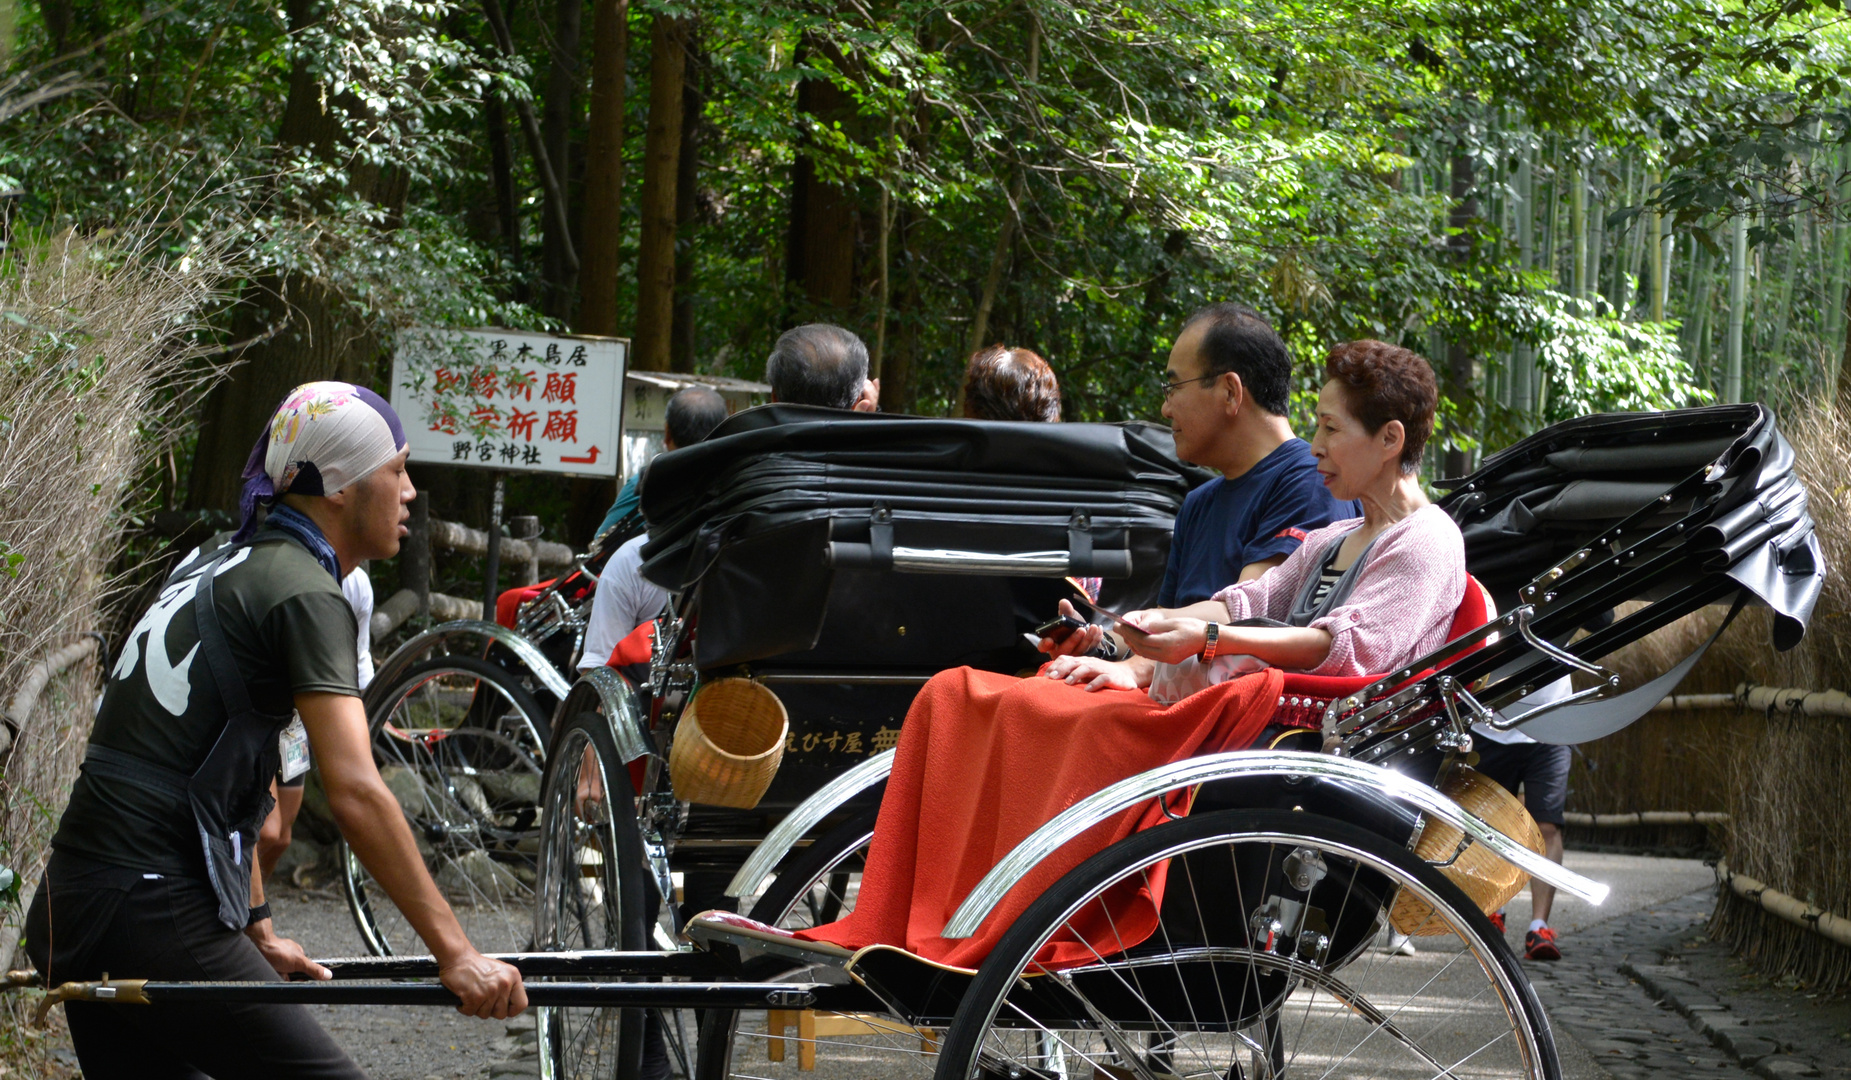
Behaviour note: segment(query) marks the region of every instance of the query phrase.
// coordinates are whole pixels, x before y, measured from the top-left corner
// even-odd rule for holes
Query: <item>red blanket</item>
[[[1072,804],[1120,779],[1194,755],[1252,745],[1277,706],[1284,675],[1274,668],[1212,687],[1169,707],[1158,705],[1142,692],[1086,690],[1043,678],[1026,679],[963,668],[938,674],[921,691],[909,711],[877,822],[856,908],[848,917],[799,935],[855,948],[877,943],[896,945],[939,964],[975,968],[1024,909],[1065,872],[1114,842],[1162,819],[1162,808],[1146,803],[1084,833],[1022,878],[971,939],[947,940],[938,933],[983,875],[1022,840]],[[1111,953],[1141,942],[1156,929],[1163,879],[1157,872],[1147,886],[1112,897],[1080,935],[1056,935],[1037,957],[1048,967],[1072,966],[1094,960],[1093,945]],[[1187,795],[1178,795],[1170,810],[1185,811]]]

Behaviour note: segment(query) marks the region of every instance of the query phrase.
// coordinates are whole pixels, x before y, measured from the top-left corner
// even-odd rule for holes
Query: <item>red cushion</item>
[[[549,580],[528,586],[520,586],[503,591],[498,597],[496,607],[496,622],[505,627],[514,628],[520,605],[532,599],[553,582]]]
[[[1323,711],[1330,701],[1361,690],[1383,678],[1387,673],[1358,676],[1324,676],[1286,672],[1282,689],[1283,701],[1273,721],[1290,726],[1314,728],[1320,725]],[[1467,575],[1466,589],[1448,632],[1447,640],[1451,641],[1481,627],[1491,619],[1495,610],[1487,591],[1477,579]],[[1485,645],[1481,640],[1466,648],[1459,656],[1468,655]],[[1419,673],[1409,680],[1422,678],[1431,673],[1431,669]]]

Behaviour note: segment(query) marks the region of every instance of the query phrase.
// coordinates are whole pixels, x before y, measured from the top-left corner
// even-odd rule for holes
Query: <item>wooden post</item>
[[[431,590],[430,497],[421,483],[418,494],[409,507],[408,535],[401,546],[399,566],[401,588],[412,591],[417,597],[416,617],[429,619]]]
[[[487,549],[484,571],[485,598],[483,608],[483,621],[495,622],[501,544],[501,535],[505,489],[505,474],[496,470],[494,477],[491,517],[487,531]]]
[[[539,518],[533,515],[517,515],[511,518],[510,532],[513,538],[526,541],[528,556],[515,575],[514,584],[520,586],[534,585],[539,579],[538,543],[534,543],[542,533]]]

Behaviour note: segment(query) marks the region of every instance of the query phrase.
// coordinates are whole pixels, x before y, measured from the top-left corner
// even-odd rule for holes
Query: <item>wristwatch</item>
[[[265,903],[249,909],[247,917],[247,926],[272,918],[271,904],[267,901]]]
[[[1204,647],[1200,655],[1201,662],[1207,663],[1213,660],[1217,653],[1218,641],[1218,623],[1212,621],[1207,623]]]

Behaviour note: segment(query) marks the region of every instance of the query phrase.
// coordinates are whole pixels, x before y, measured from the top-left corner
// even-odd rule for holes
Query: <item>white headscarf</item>
[[[304,384],[293,390],[279,407],[253,449],[243,473],[246,482],[241,497],[242,525],[235,539],[242,540],[254,530],[256,507],[286,493],[324,495],[339,491],[387,463],[408,444],[402,425],[391,405],[373,391],[344,382],[324,381]]]

